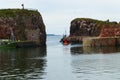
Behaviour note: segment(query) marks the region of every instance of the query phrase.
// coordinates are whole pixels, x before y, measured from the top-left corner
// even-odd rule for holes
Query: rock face
[[[120,26],[118,25],[111,25],[107,26],[103,26],[100,34],[99,37],[119,37],[120,35]]]
[[[70,36],[66,38],[71,42],[80,42],[80,44],[83,40],[83,38],[88,37],[99,37],[97,36],[102,37],[103,37],[103,33],[104,34],[109,37],[110,36],[105,34],[107,33],[103,31],[103,28],[106,28],[108,30],[109,28],[109,32],[114,32],[113,31],[113,28],[117,28],[116,30],[120,31],[119,28],[118,30],[119,26],[117,22],[109,22],[109,20],[105,21],[98,20],[87,18],[77,18],[71,21],[70,32]],[[112,33],[111,33],[111,35],[115,35]]]
[[[43,22],[42,18],[40,14],[37,10],[33,10],[19,9],[2,9],[4,10],[0,10],[0,39],[10,39],[14,40],[27,41],[35,41],[37,46],[42,46],[46,45],[46,35],[45,26]]]
[[[85,18],[76,18],[78,19],[74,19],[71,23],[70,30],[70,36],[99,36],[101,32],[102,27],[105,25],[113,25],[118,24],[116,22],[102,21],[93,19]]]
[[[67,39],[72,42],[83,42],[83,46],[86,47],[86,46],[89,47],[94,47],[113,46],[113,47],[120,46],[120,24],[116,22],[109,22],[109,20],[105,21],[96,20],[92,19],[84,18],[76,18],[78,19],[74,19],[71,23],[70,31],[70,35]]]

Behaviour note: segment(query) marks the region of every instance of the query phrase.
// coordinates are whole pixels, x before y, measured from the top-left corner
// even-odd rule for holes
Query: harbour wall
[[[87,38],[84,38],[83,41],[83,47],[101,47],[112,46],[117,47],[115,46],[120,46],[120,37],[91,37]]]

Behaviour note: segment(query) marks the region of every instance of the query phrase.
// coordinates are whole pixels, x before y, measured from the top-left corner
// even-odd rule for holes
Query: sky
[[[115,21],[119,22],[120,20],[120,0],[0,0],[0,9],[11,8],[22,8],[21,4],[24,4],[24,7],[28,9],[37,9],[40,13],[42,15],[43,21],[46,27],[46,30],[47,34],[54,34],[63,35],[65,32],[66,31],[69,36],[70,27],[70,23],[73,19],[78,18],[89,18],[101,20],[106,20]]]

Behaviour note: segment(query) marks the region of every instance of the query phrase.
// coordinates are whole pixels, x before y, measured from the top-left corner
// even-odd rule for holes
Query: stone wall
[[[86,47],[103,47],[112,46],[113,47],[120,46],[120,37],[91,37],[87,38],[84,38],[83,41],[83,46]]]
[[[116,38],[109,38],[111,37],[106,38],[105,36],[105,38],[93,37],[95,38],[91,37],[89,38],[85,38],[83,41],[83,46],[95,47],[98,46],[96,47],[109,46],[116,46]]]

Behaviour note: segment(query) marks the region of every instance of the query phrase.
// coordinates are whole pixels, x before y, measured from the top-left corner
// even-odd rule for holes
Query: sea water
[[[120,49],[118,46],[117,48],[113,47],[101,47],[96,48],[82,47],[82,45],[80,44],[69,45],[65,46],[63,45],[59,42],[62,37],[63,36],[47,36],[47,45],[46,47],[38,48],[29,48],[9,49],[0,49],[0,80],[120,80]]]

